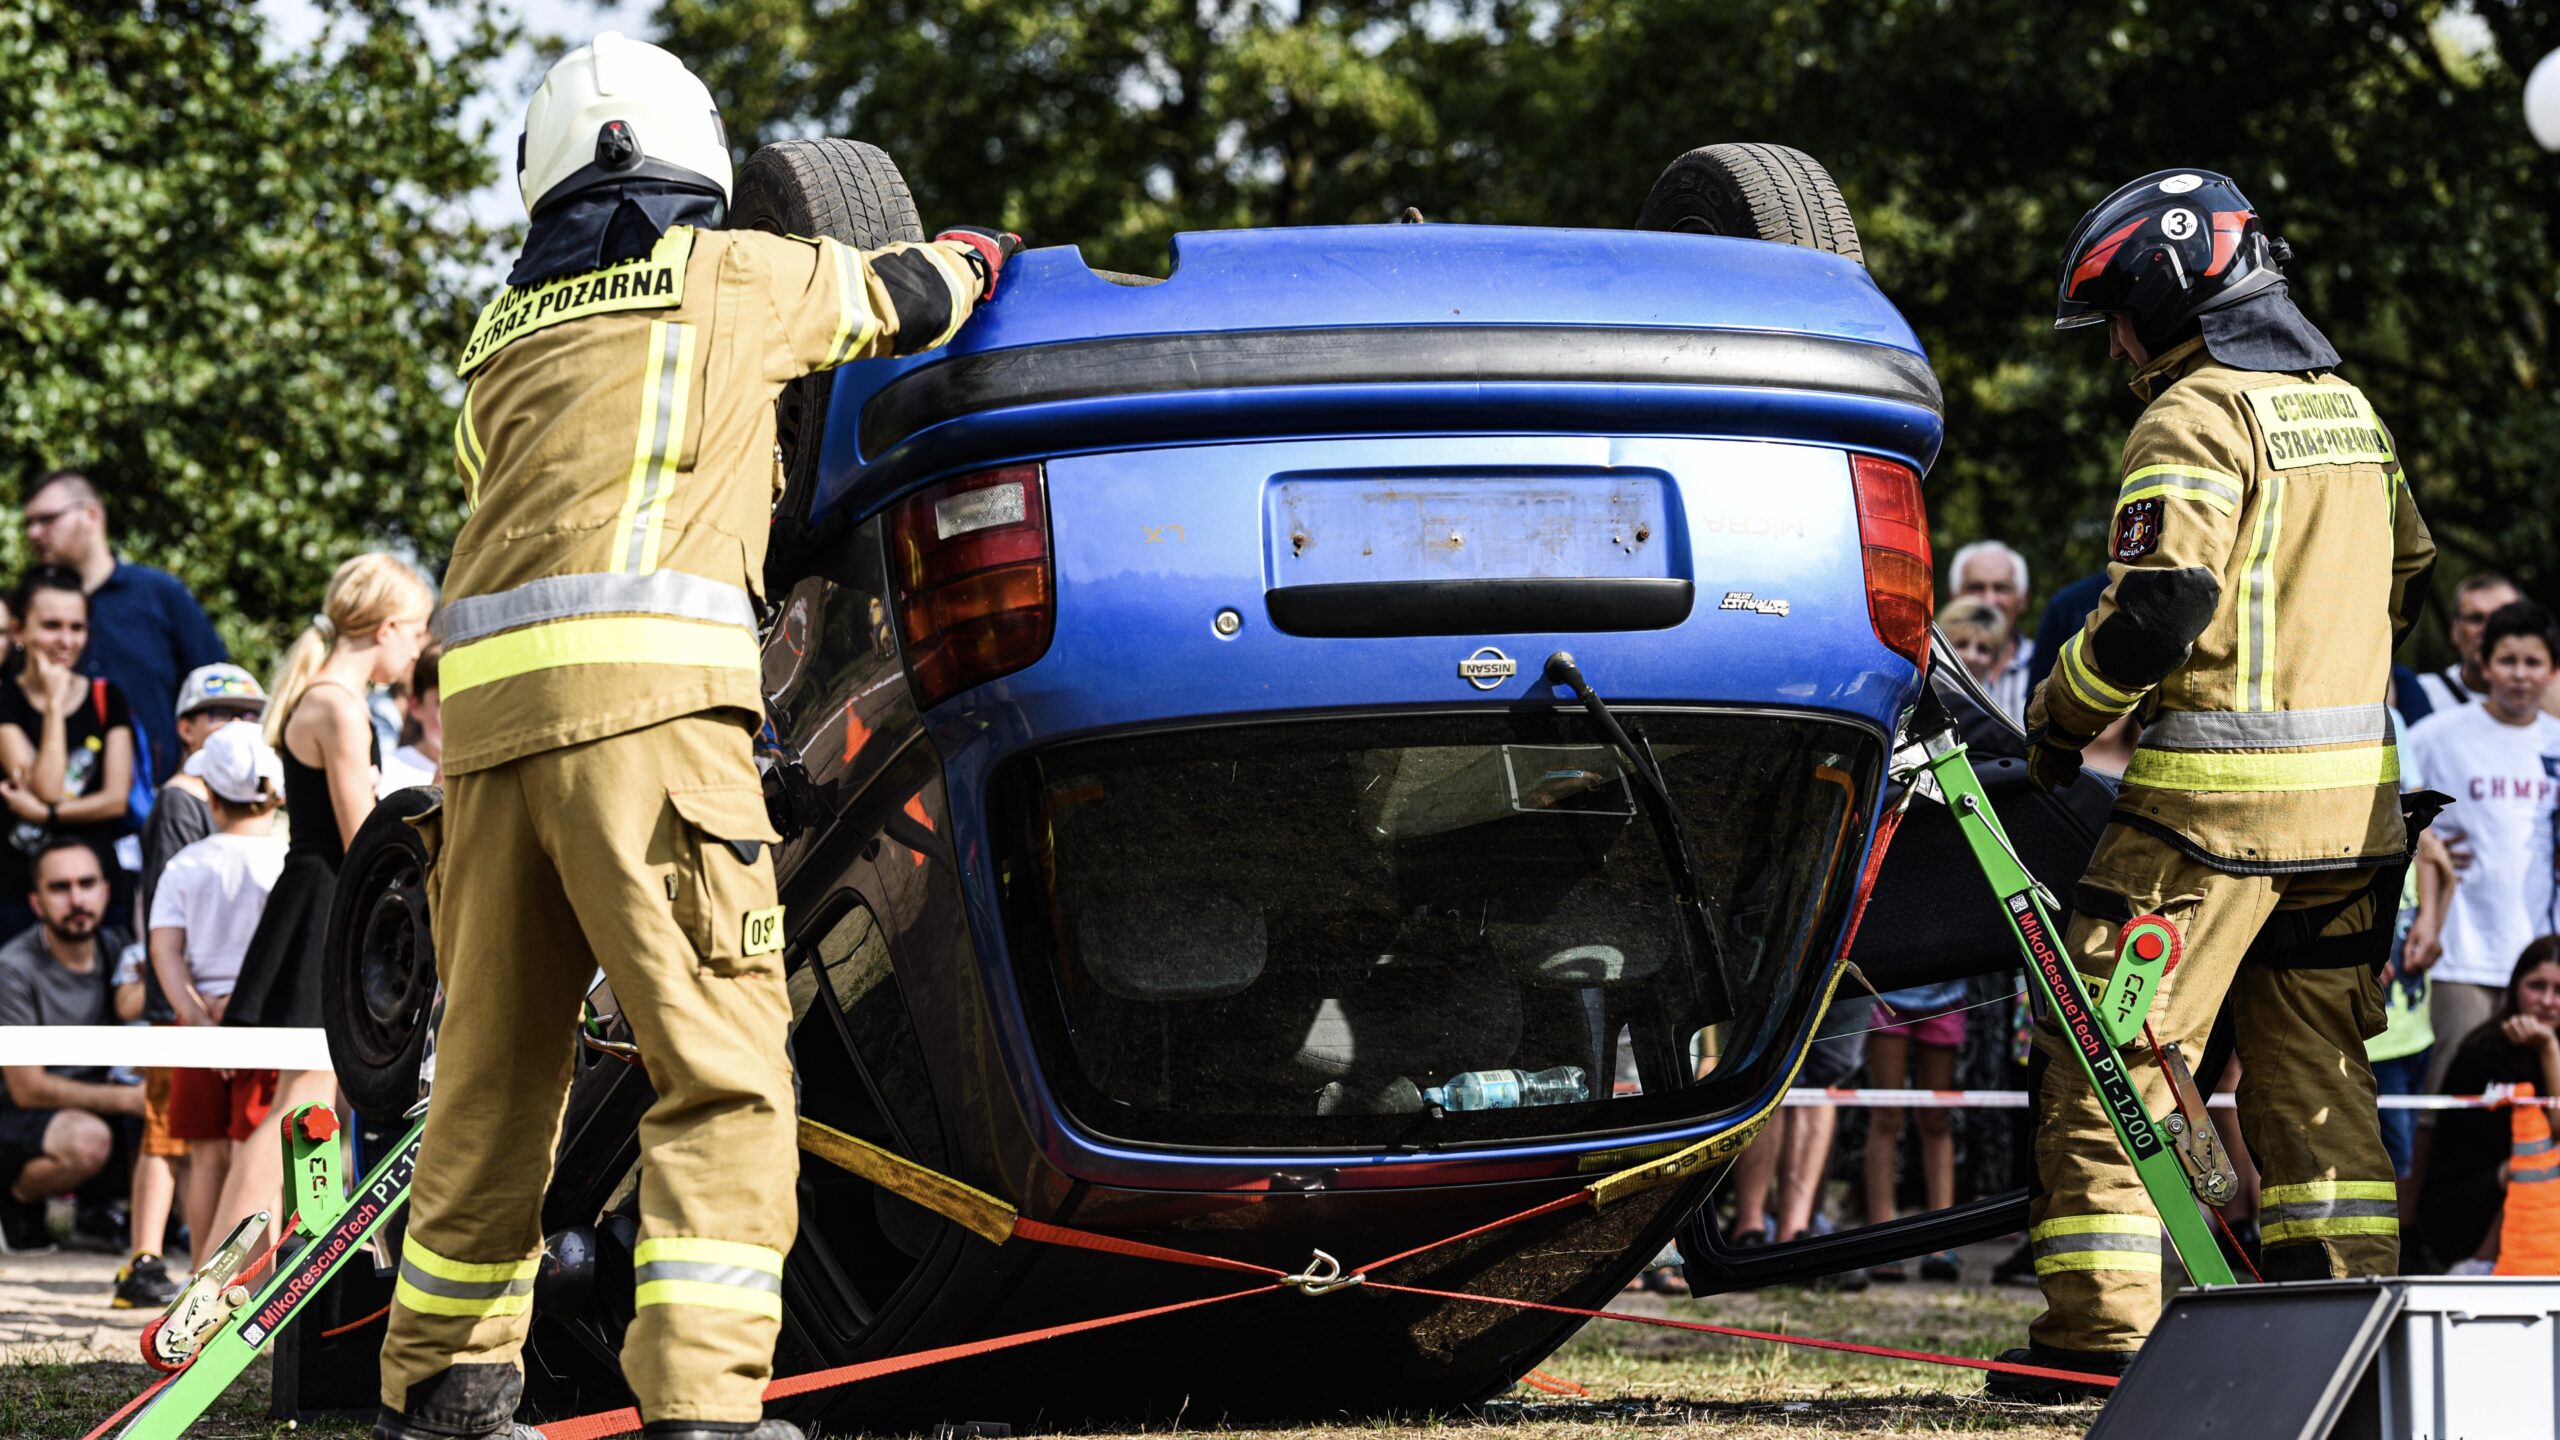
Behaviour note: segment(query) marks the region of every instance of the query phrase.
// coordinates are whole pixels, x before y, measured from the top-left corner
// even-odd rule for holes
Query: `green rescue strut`
[[[337,1116],[324,1105],[299,1106],[285,1122],[286,1176],[293,1195],[294,1221],[307,1242],[252,1296],[233,1283],[254,1255],[253,1237],[263,1237],[268,1216],[252,1216],[142,1337],[146,1358],[159,1368],[176,1371],[132,1406],[116,1440],[178,1440],[229,1387],[265,1347],[407,1202],[424,1123],[423,1116],[350,1195],[341,1184]]]
[[[2161,1060],[2174,1098],[2173,1112],[2157,1121],[2149,1114],[2118,1053],[2122,1047],[2145,1040],[2147,1011],[2161,978],[2177,960],[2179,937],[2170,923],[2156,916],[2138,917],[2123,928],[2117,966],[2094,997],[2061,947],[2053,898],[2025,867],[1986,798],[1966,751],[1949,730],[1922,739],[1922,758],[1904,768],[1904,781],[1917,794],[1932,786],[1949,807],[2020,948],[2031,987],[2054,1018],[2093,1088],[2192,1281],[2202,1285],[2232,1285],[2235,1276],[2197,1207],[2198,1196],[2218,1206],[2237,1188],[2177,1046],[2162,1047]]]

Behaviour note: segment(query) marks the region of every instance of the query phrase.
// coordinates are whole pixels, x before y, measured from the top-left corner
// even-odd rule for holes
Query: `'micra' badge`
[[[2166,502],[2159,497],[2131,502],[2120,507],[2115,516],[2110,549],[2112,557],[2117,562],[2130,563],[2154,552],[2161,542]]]

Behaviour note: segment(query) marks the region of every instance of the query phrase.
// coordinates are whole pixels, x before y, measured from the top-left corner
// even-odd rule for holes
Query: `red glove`
[[[977,226],[960,226],[947,229],[934,237],[935,242],[965,247],[965,252],[980,282],[979,302],[994,298],[1001,270],[1006,261],[1025,247],[1020,235]]]

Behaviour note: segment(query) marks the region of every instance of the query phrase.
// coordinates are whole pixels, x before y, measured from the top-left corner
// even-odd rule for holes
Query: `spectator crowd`
[[[269,686],[235,664],[196,598],[174,575],[123,557],[111,541],[109,497],[86,474],[62,469],[36,478],[21,511],[34,562],[0,604],[0,1027],[108,1025],[314,1027],[321,1025],[321,949],[335,872],[349,840],[381,793],[437,780],[441,736],[429,584],[398,556],[365,554],[342,565]],[[275,1211],[282,1184],[279,1126],[295,1104],[335,1100],[329,1071],[154,1069],[15,1064],[0,1048],[0,1252],[26,1253],[66,1242],[123,1253],[112,1303],[154,1309],[176,1297],[181,1277],[258,1211]]]

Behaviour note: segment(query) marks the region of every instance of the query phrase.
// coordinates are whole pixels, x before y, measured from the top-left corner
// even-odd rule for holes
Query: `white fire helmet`
[[[635,178],[671,180],[710,188],[728,201],[733,167],[716,105],[706,86],[666,49],[607,30],[554,64],[529,102],[519,146],[519,180],[529,215],[587,189]]]

